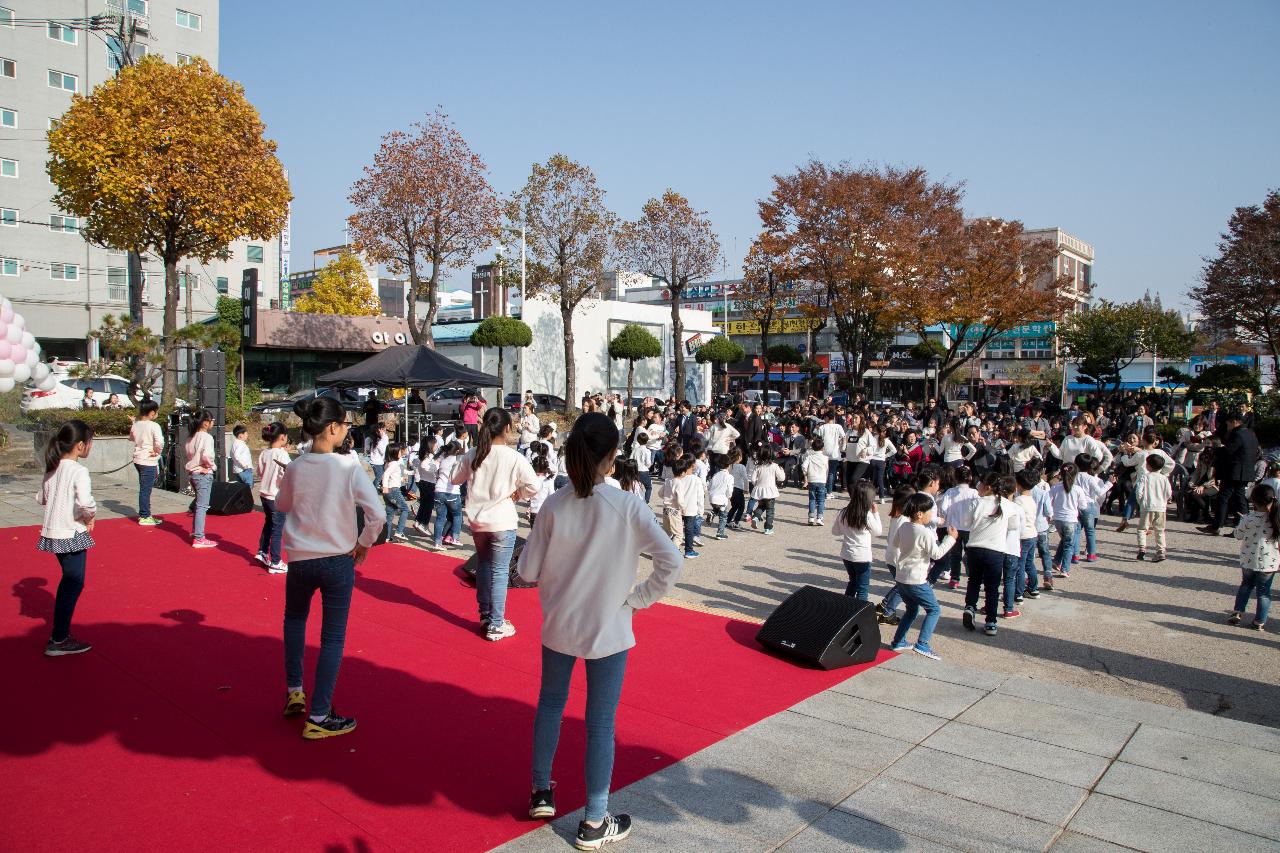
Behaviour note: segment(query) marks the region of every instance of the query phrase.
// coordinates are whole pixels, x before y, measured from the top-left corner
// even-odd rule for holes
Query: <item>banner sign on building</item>
[[[684,344],[687,355],[691,355],[706,342],[703,335],[700,332],[687,339]]]
[[[1225,355],[1221,356],[1190,356],[1190,372],[1193,377],[1198,376],[1205,370],[1210,367],[1223,364],[1235,364],[1249,370],[1255,370],[1255,360],[1253,355]]]
[[[996,336],[993,340],[1004,340],[1051,337],[1056,334],[1056,323],[1052,321],[1030,323],[1015,327]],[[978,339],[987,332],[986,327],[980,324],[975,324],[966,330],[965,338]],[[959,327],[953,324],[947,324],[948,335],[954,340],[958,336]]]
[[[256,346],[256,336],[258,301],[258,270],[254,268],[244,269],[242,276],[241,323],[241,332],[243,346]]]
[[[772,321],[769,328],[770,334],[785,334],[806,333],[811,330],[815,330],[819,322],[811,318],[787,318]],[[716,320],[716,325],[723,326],[726,334],[733,335],[745,335],[762,334],[762,324],[755,320],[740,320],[724,323]]]

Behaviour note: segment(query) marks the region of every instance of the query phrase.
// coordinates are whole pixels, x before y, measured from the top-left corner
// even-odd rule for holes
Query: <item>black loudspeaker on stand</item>
[[[803,586],[786,599],[767,619],[755,637],[766,648],[808,664],[828,670],[874,661],[880,647],[880,634],[874,606],[868,602],[811,586]]]
[[[251,488],[243,482],[236,480],[229,482],[220,482],[216,481],[212,484],[208,514],[221,516],[243,514],[254,510],[254,501]],[[189,508],[194,511],[196,501],[193,500]]]

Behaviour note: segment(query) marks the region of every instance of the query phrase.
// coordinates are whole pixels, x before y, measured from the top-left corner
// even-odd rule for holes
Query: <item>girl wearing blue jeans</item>
[[[262,431],[262,438],[268,447],[261,452],[257,463],[256,474],[260,484],[260,497],[264,518],[256,559],[267,567],[270,573],[277,574],[287,571],[287,565],[283,561],[281,552],[285,515],[276,508],[276,496],[285,469],[291,460],[285,448],[288,442],[287,428],[279,421],[268,424]]]
[[[920,492],[907,496],[902,509],[902,517],[909,520],[898,527],[891,545],[896,554],[895,588],[905,603],[906,607],[891,644],[891,650],[901,652],[909,649],[931,659],[940,659],[930,644],[941,610],[928,579],[931,564],[942,558],[956,544],[958,533],[955,527],[948,528],[946,536],[939,540],[933,527],[934,501],[930,495]],[[913,647],[906,638],[920,610],[924,610],[925,617],[916,642]]]
[[[631,624],[633,613],[660,600],[676,583],[682,564],[681,555],[642,498],[620,490],[597,488],[612,469],[619,434],[613,422],[601,413],[587,413],[576,421],[566,443],[566,462],[572,487],[562,489],[547,498],[519,559],[519,573],[525,580],[538,583],[543,622],[541,683],[533,734],[532,791],[528,814],[537,820],[555,817],[552,769],[575,660],[584,658],[587,683],[586,718],[586,809],[575,839],[577,849],[592,850],[627,837],[632,825],[630,816],[607,812],[614,755],[614,721],[630,649],[636,644]],[[637,584],[638,556],[641,551],[652,556],[652,574]],[[593,532],[584,540],[580,532]]]
[[[437,470],[434,494],[435,506],[435,521],[433,537],[432,550],[440,550],[443,545],[454,547],[460,546],[459,537],[461,532],[462,514],[461,499],[458,486],[451,481],[460,466],[462,448],[458,441],[448,441],[437,456]]]
[[[1250,495],[1251,511],[1235,529],[1234,536],[1241,541],[1241,559],[1242,579],[1228,624],[1238,625],[1252,595],[1257,597],[1256,615],[1250,627],[1259,631],[1264,630],[1270,607],[1272,583],[1280,566],[1280,505],[1273,487],[1264,483],[1255,487]]]
[[[37,550],[53,554],[58,561],[62,574],[56,593],[52,633],[43,653],[48,657],[71,655],[89,651],[91,646],[75,639],[70,633],[72,617],[84,585],[88,550],[95,544],[90,535],[93,530],[96,504],[92,496],[89,471],[77,461],[88,457],[92,447],[93,431],[82,421],[72,420],[63,424],[47,442],[45,450],[45,476],[36,498],[45,509]]]
[[[194,432],[184,446],[187,461],[185,465],[195,494],[192,533],[192,548],[202,549],[218,547],[215,543],[205,537],[205,523],[210,500],[216,462],[213,439],[209,432],[215,420],[213,413],[206,409],[201,409],[192,418]]]
[[[303,668],[306,626],[312,598],[319,590],[323,608],[320,649],[316,665],[313,696],[302,734],[305,739],[320,739],[347,734],[356,728],[356,720],[338,714],[332,700],[343,653],[356,565],[363,561],[385,523],[384,503],[361,467],[342,457],[348,424],[343,406],[334,398],[320,397],[299,406],[306,432],[313,437],[310,452],[301,455],[284,470],[276,497],[276,507],[286,515],[284,541],[292,562],[287,573],[283,631],[287,696],[283,714],[290,717],[307,713]],[[364,528],[358,531],[353,506],[363,510]]]
[[[873,539],[882,533],[882,523],[876,507],[877,497],[876,485],[867,480],[858,480],[850,489],[850,501],[837,517],[832,529],[832,535],[841,539],[841,557],[849,579],[844,595],[863,601],[869,600],[869,592]]]

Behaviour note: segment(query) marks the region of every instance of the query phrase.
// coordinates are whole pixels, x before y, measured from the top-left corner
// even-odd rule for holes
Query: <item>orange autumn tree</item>
[[[797,286],[793,279],[794,270],[789,265],[790,257],[785,253],[786,245],[767,234],[760,234],[752,243],[744,260],[742,281],[735,288],[733,296],[739,307],[743,318],[757,323],[759,327],[760,354],[763,376],[763,398],[767,403],[770,384],[770,340],[776,323],[785,317],[786,311],[785,301],[796,293]]]
[[[221,76],[199,57],[180,67],[155,56],[148,56],[83,96],[78,95],[48,135],[48,174],[58,189],[52,201],[57,208],[84,219],[82,234],[88,242],[124,251],[150,251],[162,260],[165,275],[163,325],[164,405],[172,404],[177,388],[179,262],[190,257],[205,263],[228,256],[228,244],[243,238],[266,240],[278,235],[284,226],[291,193],[273,141],[264,138],[265,126],[240,84]]]
[[[464,266],[496,237],[501,212],[498,200],[486,177],[486,166],[442,111],[438,110],[412,126],[411,132],[395,131],[385,134],[373,162],[353,186],[349,198],[356,212],[348,218],[353,241],[371,261],[386,265],[393,273],[409,275],[408,320],[415,343],[434,346],[432,329],[438,309],[437,295],[441,273]],[[427,302],[427,316],[418,322],[416,304],[420,300]],[[421,265],[429,265],[430,272],[424,281]]]
[[[997,337],[1027,323],[1058,319],[1071,304],[1061,293],[1071,281],[1056,274],[1057,246],[1051,241],[1026,238],[1022,222],[979,217],[963,224],[960,241],[947,246],[951,256],[940,258],[920,275],[910,278],[910,286],[902,288],[901,314],[904,324],[924,339],[927,328],[941,323],[948,328],[950,340],[938,371],[941,383],[980,354],[984,347]]]

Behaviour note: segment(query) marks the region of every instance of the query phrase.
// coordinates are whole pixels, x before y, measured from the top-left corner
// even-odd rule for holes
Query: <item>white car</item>
[[[86,387],[92,389],[94,400],[103,407],[113,394],[117,394],[119,401],[129,408],[133,407],[128,393],[130,384],[128,380],[115,374],[94,378],[74,378],[67,373],[55,371],[58,382],[52,391],[40,391],[30,384],[24,387],[20,408],[23,413],[36,410],[61,408],[70,409],[80,409]]]

